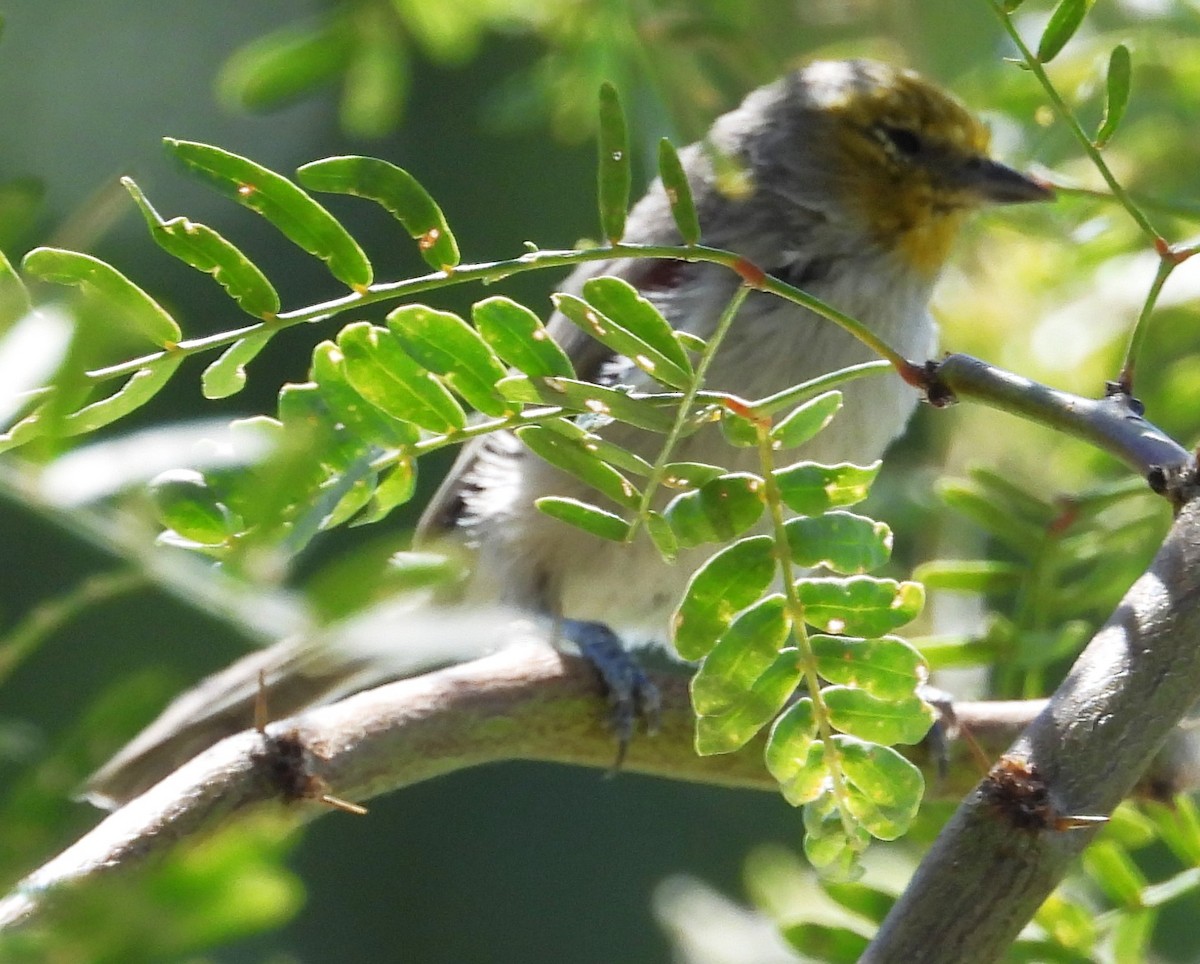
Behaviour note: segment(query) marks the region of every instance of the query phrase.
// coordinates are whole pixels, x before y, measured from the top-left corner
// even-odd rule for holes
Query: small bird
[[[718,119],[704,140],[679,152],[696,202],[704,244],[735,252],[758,267],[857,318],[906,358],[929,358],[937,337],[927,304],[966,214],[984,205],[1047,200],[1049,188],[988,157],[988,131],[958,100],[908,70],[866,60],[815,62],[751,93],[740,106]],[[627,742],[638,711],[653,716],[656,695],[620,643],[669,640],[668,620],[691,574],[711,550],[689,550],[667,565],[643,534],[630,544],[609,543],[540,513],[532,503],[546,494],[596,500],[596,493],[530,453],[510,434],[497,432],[466,446],[418,526],[421,544],[464,543],[474,551],[474,573],[464,595],[470,604],[496,603],[547,620],[597,665],[613,696],[617,738]],[[88,798],[111,807],[133,797],[203,746],[250,724],[259,672],[266,673],[273,709],[291,710],[338,693],[406,674],[389,665],[367,673],[360,661],[301,640],[289,640],[250,656],[186,694],[89,781]],[[841,329],[803,308],[763,292],[750,293],[708,373],[705,387],[755,399],[872,357],[871,351]],[[719,265],[668,260],[618,259],[581,265],[561,289],[577,293],[589,278],[612,274],[632,284],[677,328],[707,339],[740,283],[738,275]],[[803,449],[804,458],[827,462],[875,460],[904,428],[918,397],[898,376],[890,375],[849,384],[838,420]],[[547,326],[583,379],[656,391],[648,375],[556,315]],[[629,215],[625,241],[653,245],[681,244],[666,192],[656,181]],[[758,469],[755,450],[729,448],[713,426],[683,438],[672,460],[716,463],[734,471]],[[602,430],[608,440],[653,460],[662,438],[615,421]]]

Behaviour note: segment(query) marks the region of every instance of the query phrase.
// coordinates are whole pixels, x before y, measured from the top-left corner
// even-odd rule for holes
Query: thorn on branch
[[[1066,815],[1059,813],[1051,801],[1048,788],[1035,766],[1025,759],[1007,754],[999,759],[981,785],[980,792],[987,803],[1015,829],[1034,833],[1048,830],[1058,832],[1089,828],[1107,822],[1109,817],[1100,815]]]

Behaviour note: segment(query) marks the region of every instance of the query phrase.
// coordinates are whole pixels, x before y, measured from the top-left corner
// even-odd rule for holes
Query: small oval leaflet
[[[40,247],[29,252],[22,261],[25,269],[42,280],[77,286],[87,294],[96,296],[109,305],[117,315],[114,320],[139,333],[160,347],[169,348],[178,343],[183,334],[170,314],[143,290],[110,265],[90,255],[58,248]]]
[[[538,498],[534,503],[540,512],[607,540],[617,542],[625,541],[631,530],[630,524],[620,516],[579,500],[561,497],[551,497]]]
[[[301,184],[311,190],[352,195],[375,201],[397,218],[411,237],[417,241],[422,258],[434,269],[449,272],[461,261],[459,249],[442,211],[432,197],[410,173],[384,160],[371,157],[350,155],[327,158],[309,163],[297,169],[297,176]]]
[[[203,395],[209,399],[218,399],[231,396],[243,390],[247,380],[245,366],[257,356],[266,346],[273,334],[271,330],[264,328],[235,342],[215,361],[204,370],[201,380]]]
[[[462,430],[466,424],[466,415],[452,395],[436,377],[415,362],[404,350],[390,331],[361,322],[349,325],[339,333],[336,343],[344,356],[344,369],[351,385],[366,399],[397,419],[411,422],[434,433],[451,433]]]
[[[371,283],[373,276],[371,265],[362,249],[345,228],[322,206],[296,184],[279,174],[243,157],[206,144],[165,138],[164,143],[169,152],[190,172],[241,205],[263,216],[295,244],[324,262],[335,277],[356,291],[365,290]]]
[[[499,418],[512,413],[515,409],[495,392],[494,385],[506,376],[506,369],[477,331],[452,312],[438,311],[421,304],[408,304],[395,309],[387,315],[387,326],[407,353],[422,366],[438,375],[469,404],[485,414]]]
[[[348,427],[352,433],[368,444],[389,448],[403,447],[417,443],[420,436],[419,429],[410,422],[398,419],[368,401],[354,389],[346,376],[342,352],[333,342],[323,341],[314,348],[310,376],[333,417]]]
[[[738,613],[756,601],[767,589],[776,573],[772,539],[766,535],[745,538],[719,551],[695,572],[691,578],[684,596],[672,620],[673,642],[681,657],[688,660],[697,660],[707,655]]]
[[[574,378],[575,372],[568,357],[551,337],[539,318],[528,308],[506,297],[496,296],[477,302],[472,309],[472,318],[479,333],[497,355],[507,363],[530,377],[555,377]]]
[[[637,508],[641,493],[619,472],[590,451],[585,440],[569,439],[550,429],[539,425],[530,425],[517,430],[515,434],[532,452],[550,464],[559,468],[600,492],[622,507]]]

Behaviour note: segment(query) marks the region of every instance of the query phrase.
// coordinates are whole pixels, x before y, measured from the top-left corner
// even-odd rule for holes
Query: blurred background
[[[815,56],[872,56],[913,66],[959,93],[992,126],[997,155],[1018,166],[1040,165],[1085,188],[1100,183],[1028,74],[1003,60],[1014,52],[986,0],[703,0],[289,0],[8,0],[0,5],[0,245],[13,262],[39,243],[78,248],[110,261],[168,306],[191,338],[245,323],[217,285],[160,252],[116,178],[131,174],[167,218],[183,212],[236,240],[269,274],[291,309],[340,295],[342,286],[268,225],[179,174],[159,147],[164,135],[216,144],[285,173],[314,158],[351,152],[382,156],[414,173],[441,203],[468,262],[514,256],[526,239],[548,248],[596,234],[592,121],[598,83],[611,79],[625,98],[644,186],[662,134],[686,144],[750,89]],[[365,820],[336,813],[287,838],[268,822],[220,839],[163,869],[154,882],[68,911],[61,932],[12,950],[37,960],[564,962],[765,961],[791,959],[745,904],[784,918],[815,897],[799,864],[799,815],[776,797],[544,766],[504,765],[460,774],[374,801]],[[245,651],[247,638],[196,604],[146,585],[107,585],[115,554],[69,511],[37,505],[6,474],[0,507],[0,886],[6,887],[96,822],[97,812],[68,798],[81,779],[149,719],[173,693]],[[1119,489],[1125,473],[1105,456],[996,412],[963,405],[947,414],[923,411],[890,462],[870,507],[897,530],[897,572],[934,558],[998,557],[1033,572],[1046,597],[1032,601],[1018,590],[934,596],[923,625],[934,664],[972,668],[950,680],[975,694],[1041,696],[1152,552],[1169,519],[1164,506],[1121,489],[1059,565],[1041,549],[1009,545],[969,510],[1006,480],[1012,498],[1045,528],[1061,494]],[[937,296],[944,344],[1067,389],[1095,395],[1114,373],[1158,262],[1128,216],[1107,200],[1068,190],[1054,208],[995,212],[973,225]],[[1133,101],[1106,157],[1133,192],[1158,199],[1156,226],[1171,240],[1193,233],[1200,133],[1200,11],[1184,0],[1126,0],[1099,5],[1050,74],[1090,125],[1100,118],[1108,52],[1120,41],[1133,50]],[[1195,441],[1200,384],[1194,304],[1200,278],[1185,265],[1168,281],[1138,374],[1150,416],[1186,444]],[[305,380],[312,345],[336,330],[329,324],[288,330],[252,365],[247,390],[219,403],[200,397],[200,363],[186,365],[164,394],[104,437],[183,420],[272,413],[281,383]],[[412,515],[319,539],[287,576],[290,587],[338,585],[327,573],[403,547]],[[330,201],[369,251],[381,281],[425,272],[415,249],[382,210]],[[1154,950],[1166,960],[1200,960],[1183,922],[1200,909],[1187,897],[1165,909]],[[918,852],[913,842],[874,855],[872,873],[899,886]],[[542,272],[513,279],[503,293],[541,308],[558,278]],[[8,467],[52,463],[70,448],[63,440],[21,451]],[[1031,0],[1020,10],[1019,27],[1035,38],[1052,6]],[[484,293],[461,286],[438,295],[435,304],[462,312]],[[1150,872],[1170,863],[1162,847],[1138,856]],[[1081,566],[1090,574],[1086,593],[1067,594]],[[928,839],[944,809],[934,806],[917,840]]]

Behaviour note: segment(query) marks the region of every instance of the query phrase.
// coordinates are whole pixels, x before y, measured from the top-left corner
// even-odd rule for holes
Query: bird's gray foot
[[[642,670],[635,659],[622,645],[616,634],[604,623],[564,620],[562,626],[563,636],[577,646],[582,656],[595,667],[607,692],[610,706],[609,724],[618,742],[614,771],[621,767],[639,719],[643,722],[648,733],[657,732],[661,705],[659,691]]]

